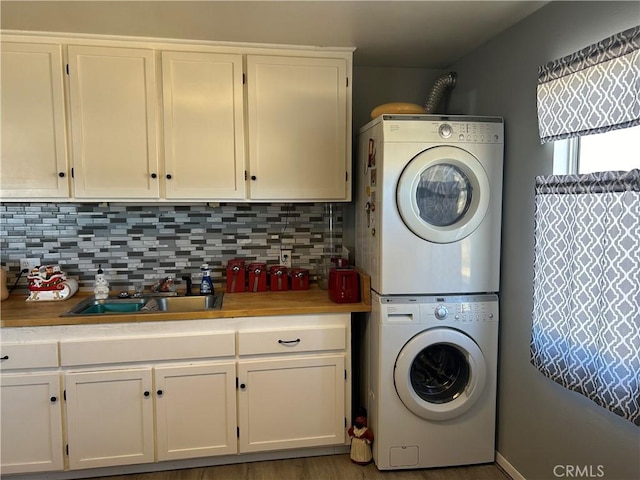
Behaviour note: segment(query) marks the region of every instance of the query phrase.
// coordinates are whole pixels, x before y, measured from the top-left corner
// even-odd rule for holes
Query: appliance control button
[[[452,127],[448,124],[442,124],[439,128],[439,135],[443,138],[448,138],[452,136],[453,131]]]
[[[436,318],[440,320],[442,320],[446,318],[448,314],[448,311],[446,307],[442,305],[438,306],[437,306],[434,313]]]

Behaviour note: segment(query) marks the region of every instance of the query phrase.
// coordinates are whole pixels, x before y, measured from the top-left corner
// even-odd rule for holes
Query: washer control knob
[[[452,136],[453,130],[450,124],[442,124],[439,128],[439,135],[443,138],[448,138]]]
[[[442,320],[446,318],[448,314],[448,311],[446,307],[442,305],[436,307],[434,312],[435,316],[438,320]]]

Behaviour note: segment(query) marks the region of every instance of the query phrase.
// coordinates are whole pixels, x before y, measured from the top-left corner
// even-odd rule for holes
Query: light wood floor
[[[493,464],[475,466],[412,470],[390,471],[381,472],[372,464],[365,466],[356,465],[351,462],[348,454],[258,462],[161,472],[108,477],[104,480],[509,480],[509,477]]]

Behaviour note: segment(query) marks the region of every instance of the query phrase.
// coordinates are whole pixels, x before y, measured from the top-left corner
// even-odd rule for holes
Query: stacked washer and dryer
[[[438,467],[493,462],[495,457],[495,428],[499,313],[498,308],[504,132],[502,117],[485,117],[424,115],[383,115],[366,124],[359,132],[358,179],[356,199],[356,264],[371,276],[372,310],[365,329],[363,351],[365,358],[364,389],[370,429],[374,432],[373,459],[380,470]]]

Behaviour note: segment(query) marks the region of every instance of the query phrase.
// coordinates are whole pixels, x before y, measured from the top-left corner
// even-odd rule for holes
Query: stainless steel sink
[[[60,316],[88,316],[99,315],[140,314],[158,312],[193,312],[209,310],[217,310],[222,307],[223,293],[213,295],[203,296],[173,296],[169,297],[157,296],[146,296],[139,298],[125,298],[113,297],[103,300],[98,300],[91,296]]]
[[[215,294],[217,295],[195,296],[159,297],[151,299],[147,306],[150,310],[154,308],[153,304],[154,300],[158,306],[157,310],[164,312],[186,312],[216,309],[220,309],[222,305],[222,294]]]

